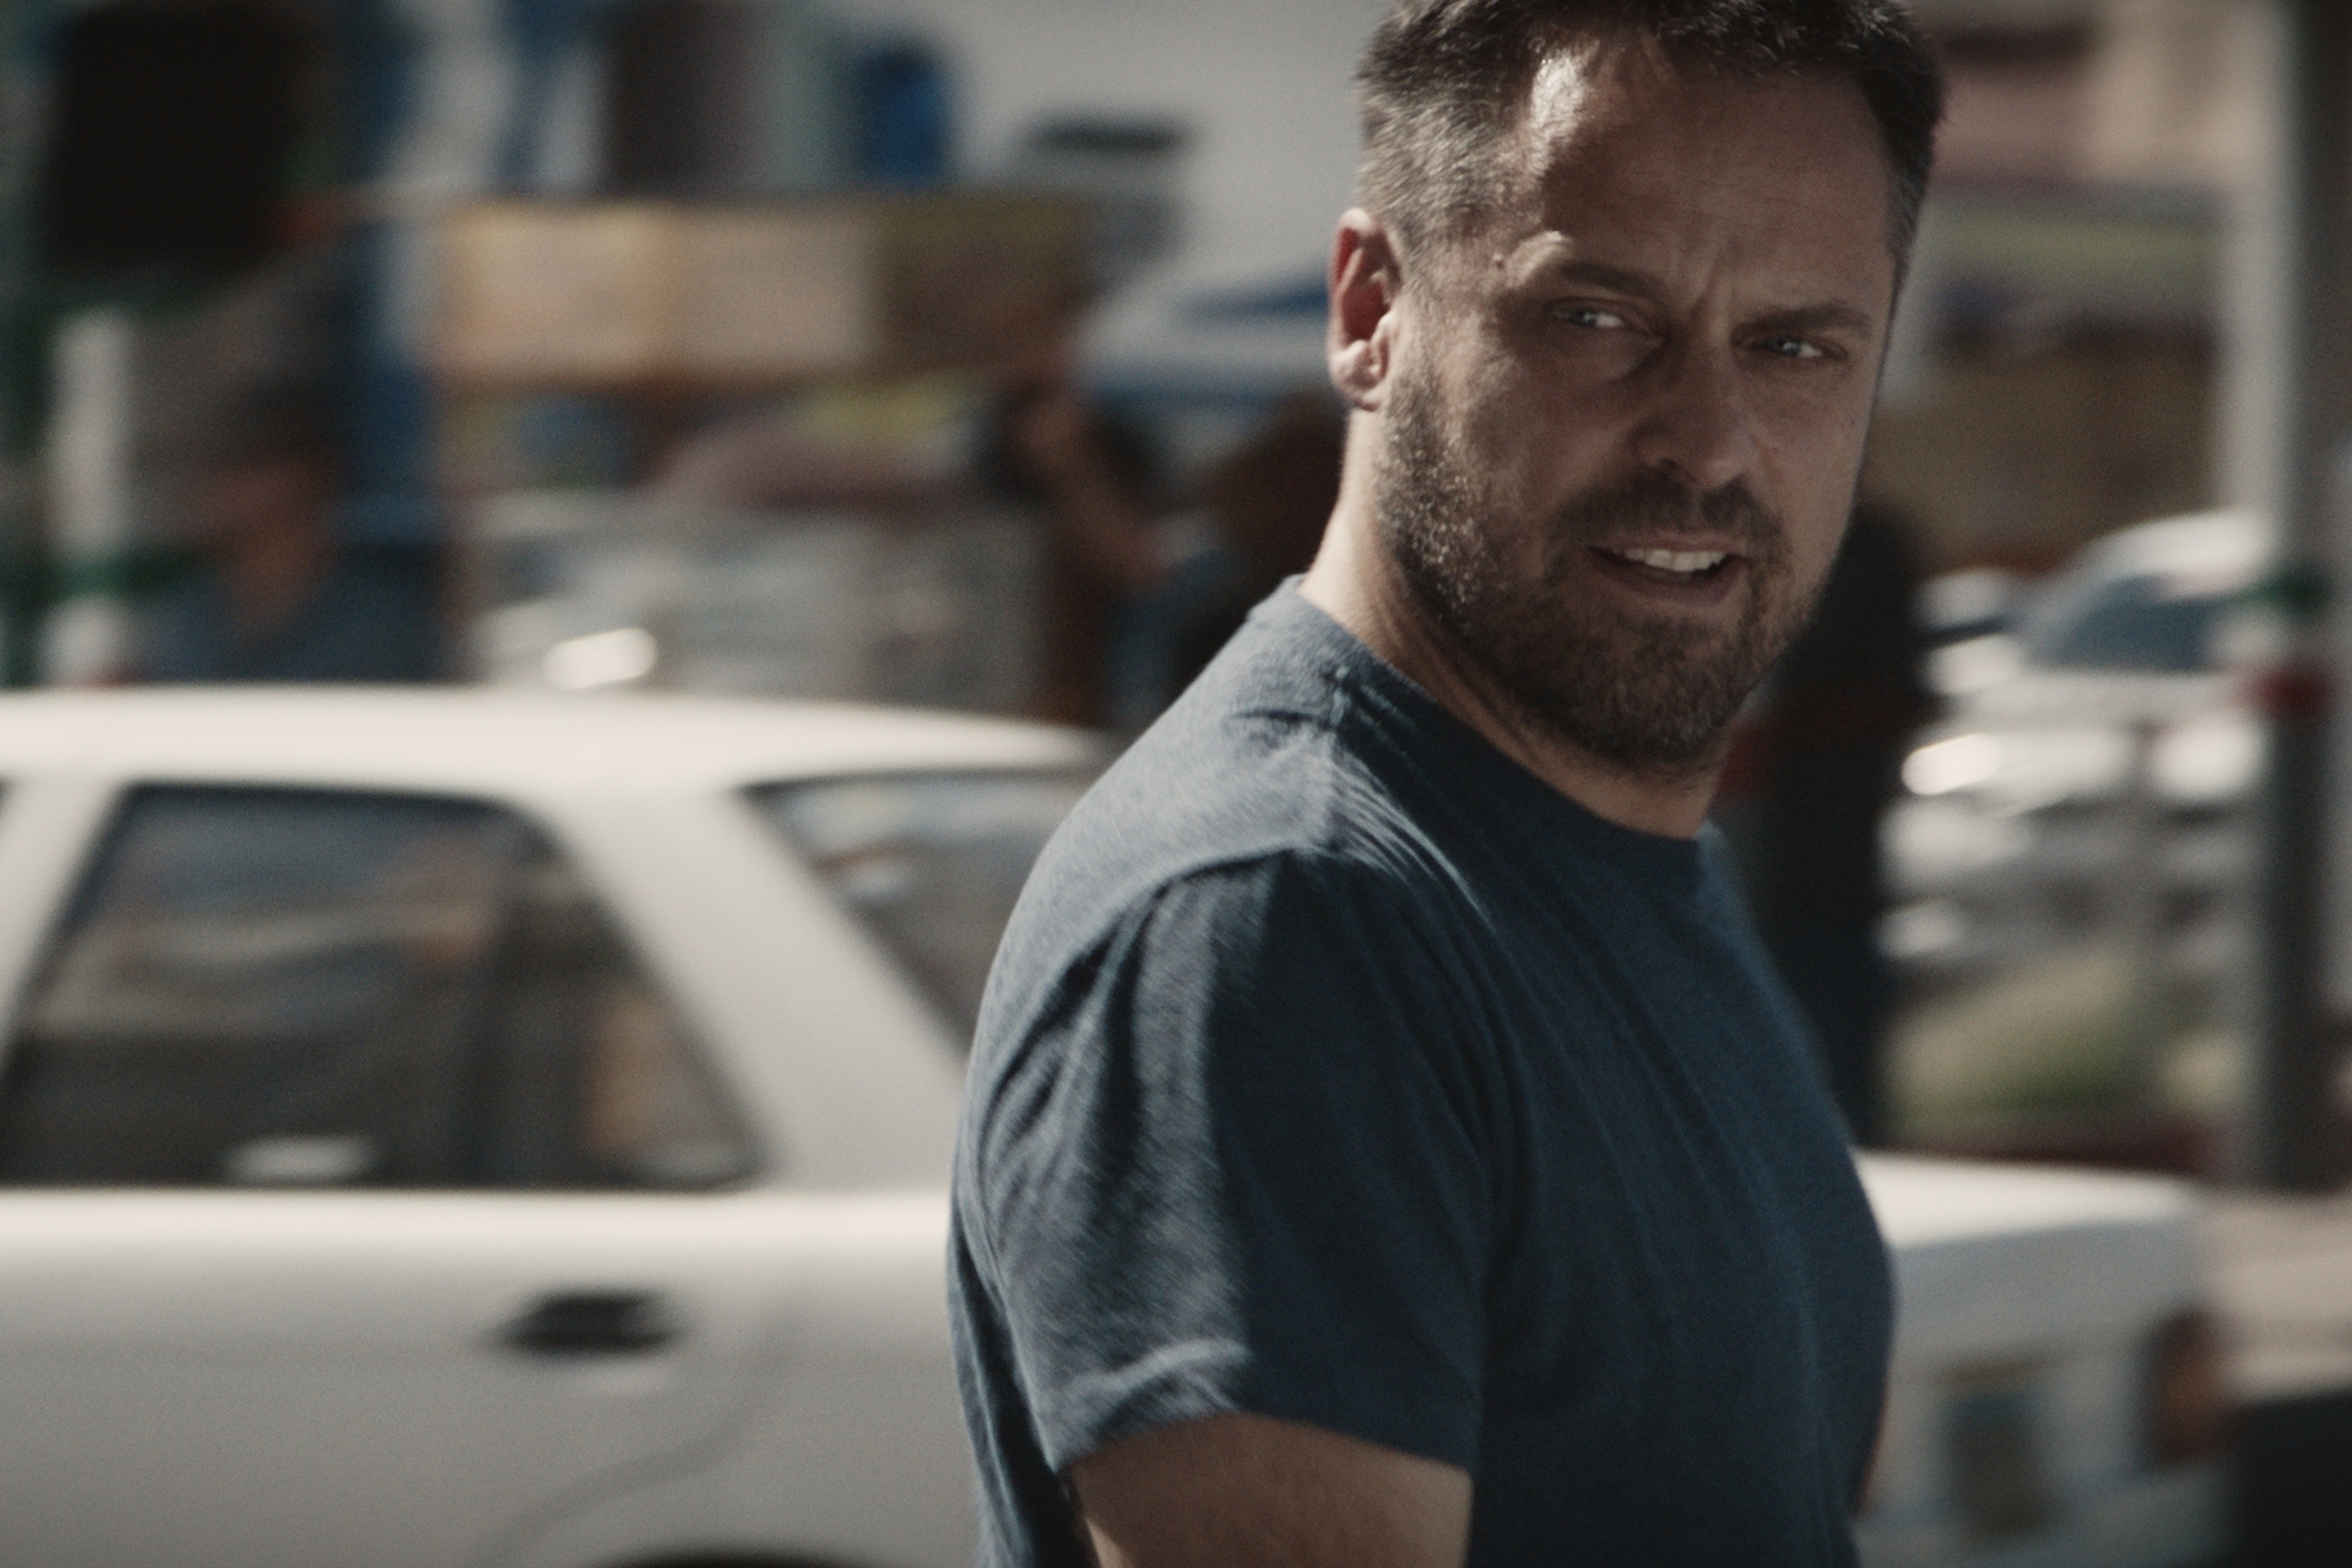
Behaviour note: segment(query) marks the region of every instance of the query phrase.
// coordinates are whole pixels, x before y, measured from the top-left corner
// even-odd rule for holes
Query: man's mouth
[[[1596,546],[1596,552],[1638,569],[1661,582],[1691,583],[1704,582],[1719,574],[1733,557],[1729,552],[1718,550],[1679,550],[1660,548]]]

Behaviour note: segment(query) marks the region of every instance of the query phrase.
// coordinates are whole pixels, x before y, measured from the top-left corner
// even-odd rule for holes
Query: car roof
[[[0,696],[0,773],[38,771],[219,782],[284,782],[475,790],[600,786],[719,790],[764,782],[908,770],[1054,768],[1100,762],[1102,744],[1084,732],[1018,721],[849,704],[710,698],[662,693],[567,695],[475,687],[161,687]]]
[[[2189,573],[2253,574],[2271,555],[2274,545],[2272,531],[2258,514],[2246,510],[2216,510],[2160,518],[2128,527],[2094,541],[2080,554],[2081,567],[2101,576]]]
[[[2194,1213],[2194,1200],[2185,1184],[2168,1179],[2077,1169],[1988,1163],[1924,1156],[1872,1154],[1859,1157],[1860,1171],[1886,1240],[1897,1248],[2016,1232],[2095,1226],[2186,1224]]]

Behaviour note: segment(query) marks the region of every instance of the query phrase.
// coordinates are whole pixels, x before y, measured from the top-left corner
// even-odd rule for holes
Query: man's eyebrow
[[[1768,313],[1753,322],[1750,330],[1767,332],[1802,332],[1844,331],[1866,337],[1877,330],[1878,320],[1856,306],[1837,302],[1826,302]]]
[[[1599,261],[1561,261],[1544,269],[1557,280],[1589,286],[1648,300],[1659,299],[1664,291],[1654,275]]]

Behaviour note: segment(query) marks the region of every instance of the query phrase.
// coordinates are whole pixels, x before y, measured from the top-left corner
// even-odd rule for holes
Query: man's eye
[[[1617,313],[1601,307],[1586,305],[1561,305],[1554,308],[1554,317],[1567,325],[1590,329],[1602,330],[1622,329],[1628,325],[1626,319]]]
[[[1781,357],[1796,360],[1816,360],[1828,357],[1828,351],[1824,346],[1812,341],[1790,335],[1780,335],[1765,340],[1762,345],[1766,352]]]

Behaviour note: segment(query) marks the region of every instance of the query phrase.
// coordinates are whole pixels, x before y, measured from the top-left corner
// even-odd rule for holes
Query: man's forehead
[[[1856,147],[1868,147],[1892,176],[1891,162],[1857,83],[1826,72],[1753,74],[1725,65],[1672,55],[1651,39],[1603,35],[1564,37],[1545,51],[1533,74],[1513,128],[1520,157],[1543,162],[1567,149],[1636,128],[1661,130],[1736,122],[1750,115],[1767,99],[1793,95],[1839,105],[1849,122]]]
[[[1532,80],[1519,127],[1521,138],[1529,144],[1546,144],[1571,133],[1599,109],[1595,95],[1605,86],[1601,79],[1608,67],[1602,59],[1603,52],[1622,53],[1624,45],[1595,37],[1559,39],[1543,56]]]
[[[1650,40],[1602,35],[1561,39],[1543,56],[1529,85],[1508,161],[1505,225],[1543,227],[1561,185],[1610,181],[1629,186],[1631,196],[1684,191],[1735,176],[1709,157],[1727,141],[1742,149],[1752,145],[1751,128],[1772,100],[1808,101],[1822,133],[1808,138],[1802,162],[1777,194],[1798,207],[1817,197],[1850,208],[1860,170],[1881,198],[1890,252],[1895,228],[1895,171],[1858,85],[1824,74],[1756,77],[1720,66],[1672,59]]]

